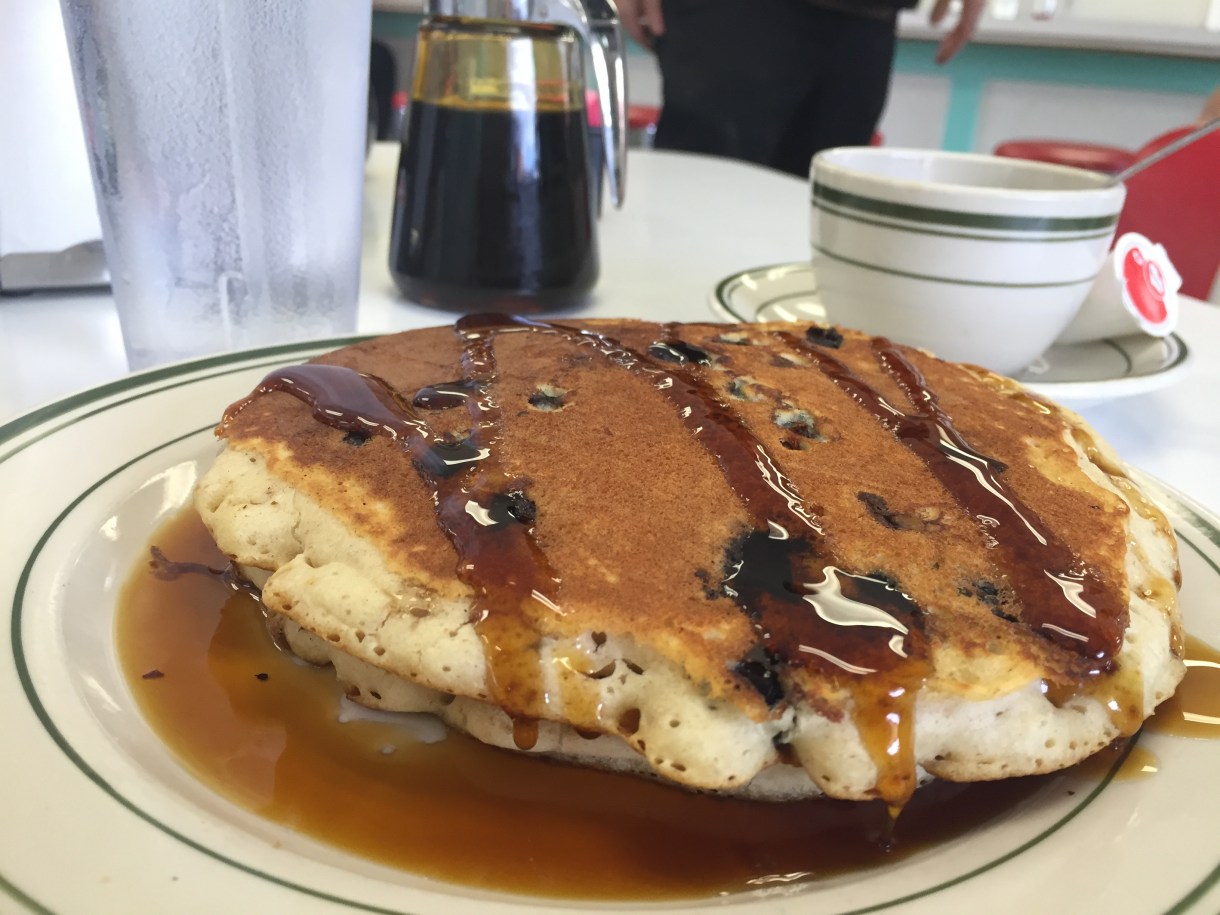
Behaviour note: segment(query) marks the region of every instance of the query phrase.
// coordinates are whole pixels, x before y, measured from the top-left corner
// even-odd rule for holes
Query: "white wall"
[[[1165,25],[1199,26],[1206,20],[1210,0],[1059,0],[1059,6],[1063,8],[1063,13],[1077,19],[1118,22],[1141,22]]]
[[[997,81],[984,86],[978,117],[974,147],[976,151],[989,152],[1001,141],[1019,138],[1050,138],[1101,143],[1135,149],[1165,131],[1193,122],[1202,108],[1205,96],[1181,93],[1118,90],[1100,87]]]
[[[915,74],[894,74],[887,105],[879,126],[885,145],[898,147],[937,148],[941,146],[949,102],[950,82],[947,77]]]
[[[651,54],[632,54],[627,55],[625,68],[628,86],[628,101],[632,104],[661,105],[661,78],[655,59]]]

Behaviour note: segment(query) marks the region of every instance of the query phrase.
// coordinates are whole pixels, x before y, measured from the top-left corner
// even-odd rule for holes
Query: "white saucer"
[[[1159,389],[1176,381],[1189,360],[1189,351],[1183,339],[1174,333],[1162,338],[1140,334],[1068,345],[1054,345],[1032,364],[1013,376],[1030,388],[1056,400],[1080,405]],[[828,315],[817,295],[818,285],[811,264],[790,263],[739,271],[716,284],[710,296],[711,309],[720,318],[741,322],[768,321],[829,321]]]

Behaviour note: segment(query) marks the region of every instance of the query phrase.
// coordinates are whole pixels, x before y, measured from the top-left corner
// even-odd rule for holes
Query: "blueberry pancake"
[[[217,430],[224,447],[197,488],[196,505],[221,549],[260,584],[274,634],[306,660],[331,664],[353,700],[386,711],[427,711],[489,743],[662,778],[691,788],[779,799],[817,794],[902,804],[922,779],[983,780],[1056,770],[1134,732],[1182,678],[1176,542],[1168,522],[1081,419],[995,374],[847,330],[791,324],[657,324],[633,321],[544,322],[488,314],[364,342],[269,375],[250,396],[230,407]]]

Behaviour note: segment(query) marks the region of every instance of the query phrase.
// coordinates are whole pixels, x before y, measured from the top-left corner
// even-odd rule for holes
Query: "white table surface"
[[[738,270],[805,259],[808,254],[808,194],[803,181],[777,172],[731,161],[669,153],[633,151],[630,158],[627,205],[619,212],[608,206],[601,222],[602,273],[596,293],[586,306],[565,314],[684,321],[709,319],[708,293],[718,280]],[[1184,302],[1179,329],[1193,356],[1187,372],[1169,388],[1083,407],[1080,411],[1127,461],[1177,488],[1210,510],[1220,514],[1220,307],[1189,300]],[[126,373],[126,364],[113,300],[108,293],[73,293],[0,298],[0,424],[36,406]],[[386,267],[398,145],[383,142],[372,150],[367,169],[359,331],[374,333],[452,322],[455,314],[410,304],[400,296]]]

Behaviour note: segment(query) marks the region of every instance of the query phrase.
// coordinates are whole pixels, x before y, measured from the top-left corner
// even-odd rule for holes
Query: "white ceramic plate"
[[[1175,333],[1161,339],[1142,334],[1077,344],[1052,346],[1044,355],[1014,377],[1032,389],[1063,402],[1078,406],[1159,389],[1177,380],[1189,359],[1186,343]],[[818,298],[817,281],[811,264],[791,263],[745,270],[725,278],[714,287],[709,300],[714,313],[724,319],[741,322],[766,321],[828,321],[827,312]],[[847,317],[834,319],[851,326]]]
[[[187,502],[195,479],[217,449],[210,432],[223,406],[250,391],[269,368],[349,341],[332,341],[218,357],[136,375],[45,407],[0,427],[0,474],[5,548],[0,554],[0,585],[10,617],[0,633],[0,910],[64,913],[366,912],[464,915],[555,910],[698,912],[732,903],[732,911],[757,915],[888,912],[1216,912],[1220,907],[1220,793],[1214,790],[1220,744],[1149,734],[1140,743],[1159,760],[1160,774],[1139,780],[1086,777],[1049,789],[968,836],[867,873],[844,876],[801,890],[777,887],[752,895],[674,905],[565,905],[443,885],[354,857],[235,806],[192,778],[141,718],[116,661],[113,635],[116,592],[156,525]],[[1181,595],[1189,631],[1220,646],[1220,527],[1186,499],[1149,483],[1162,497],[1181,536],[1185,584]]]

